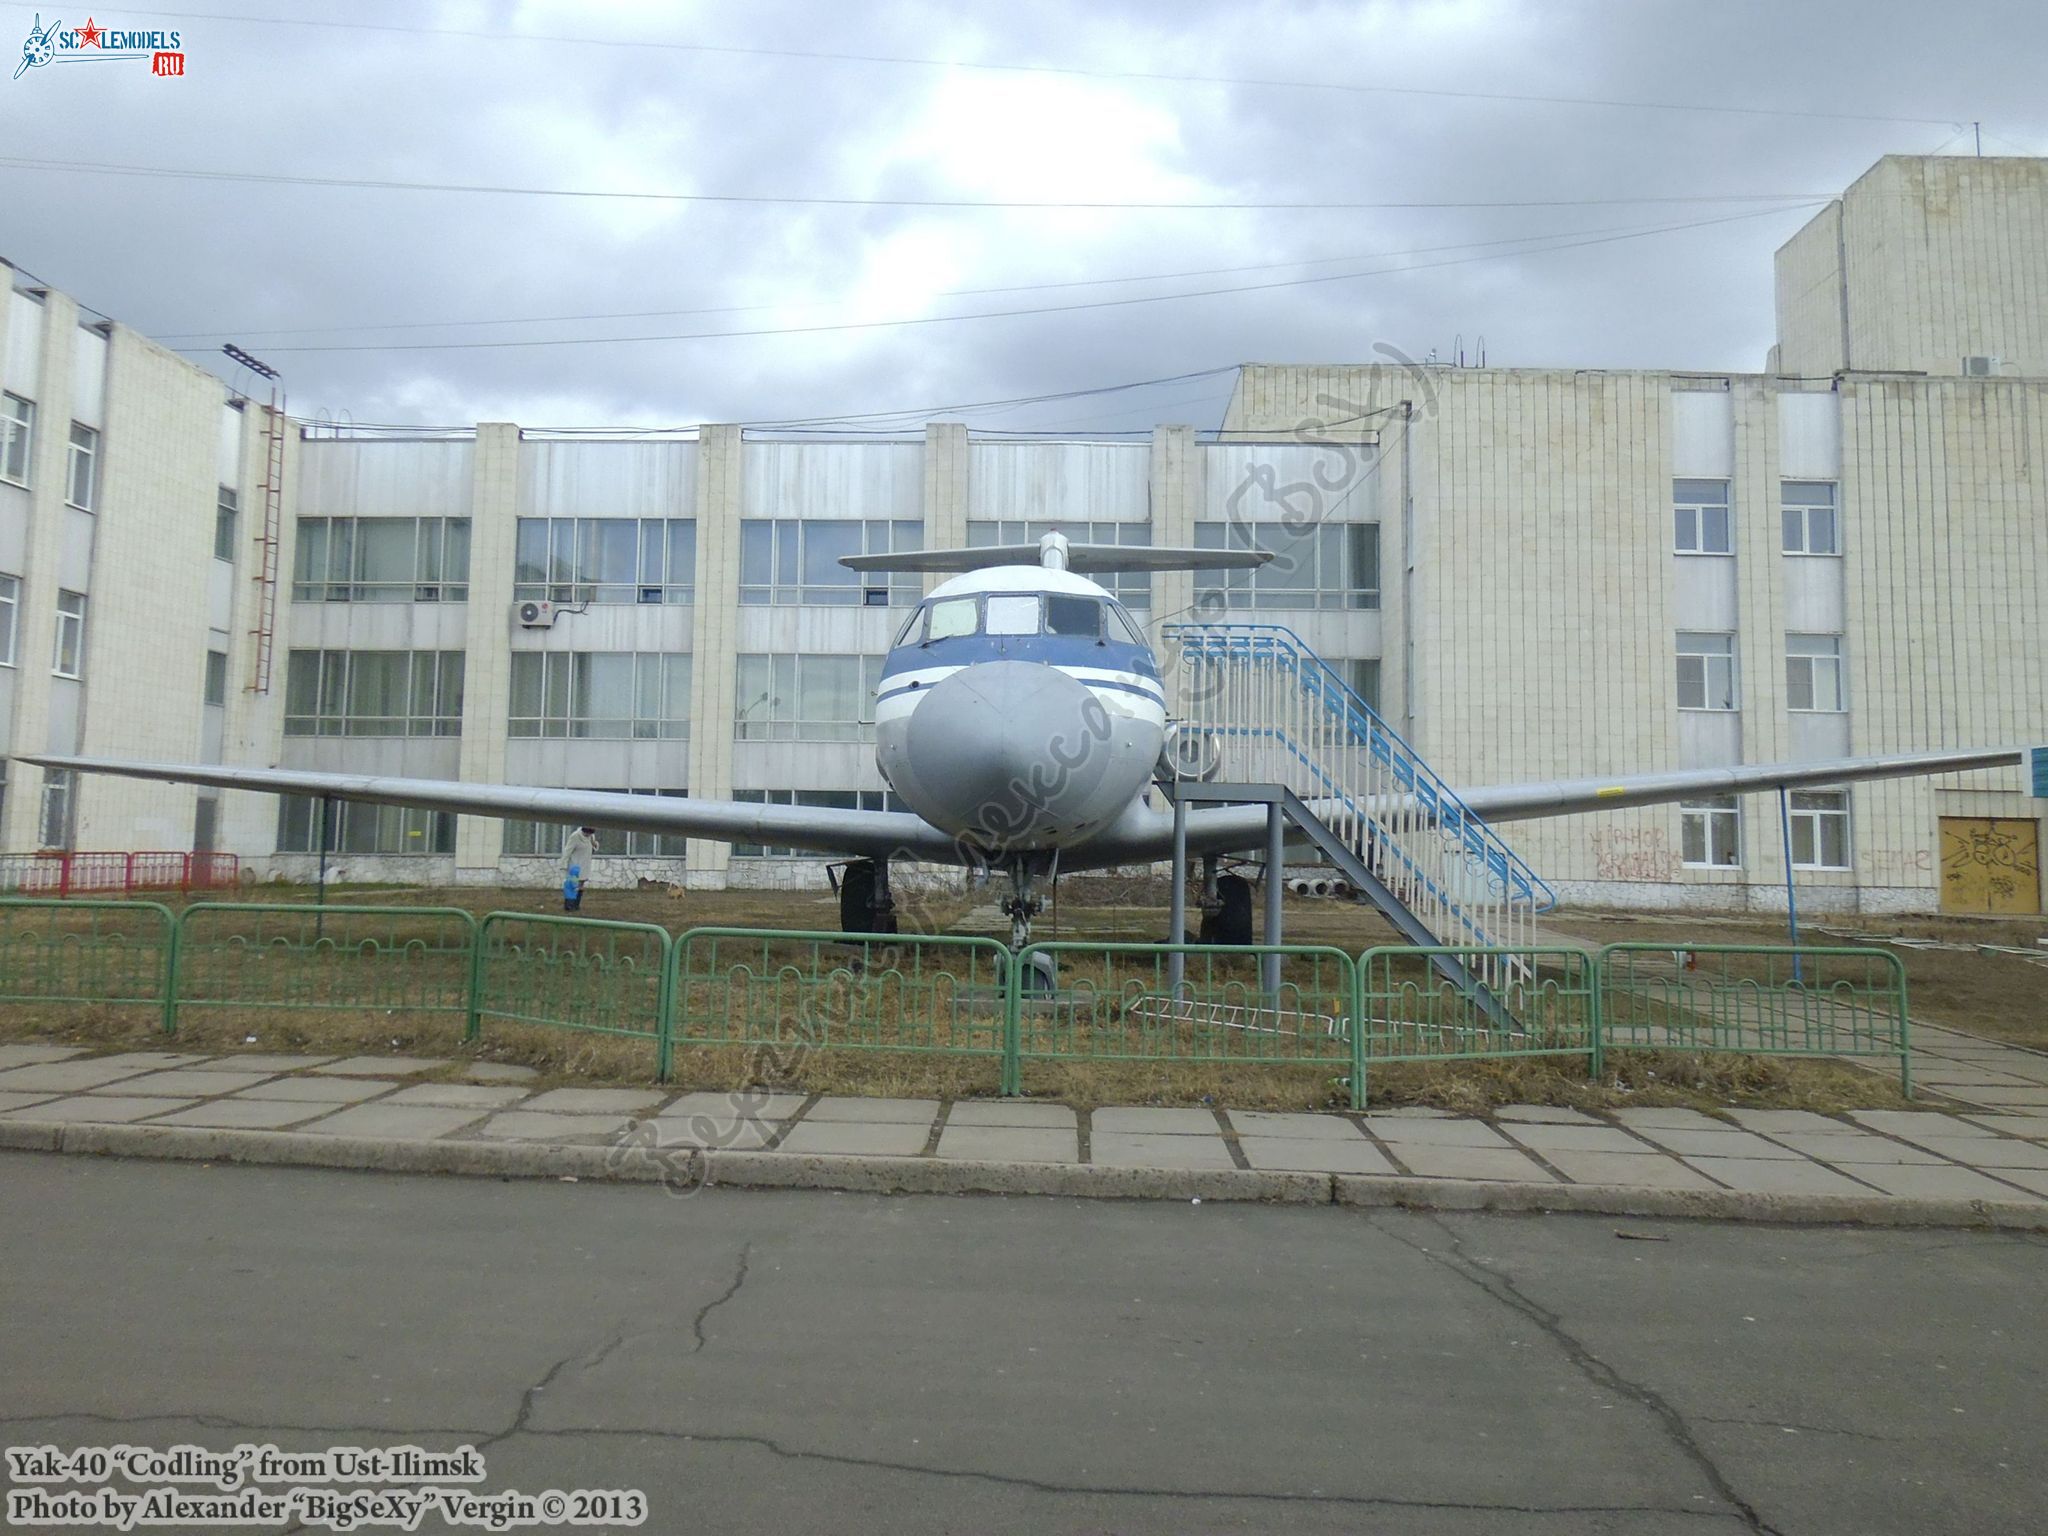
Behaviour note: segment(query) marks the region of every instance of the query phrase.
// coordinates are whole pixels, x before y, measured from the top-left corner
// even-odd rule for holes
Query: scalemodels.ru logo
[[[99,25],[90,17],[83,27],[66,29],[60,20],[44,27],[39,13],[22,49],[22,57],[13,75],[16,80],[27,70],[55,63],[121,60],[148,61],[152,74],[159,77],[182,76],[186,70],[181,35],[178,31],[139,30]]]

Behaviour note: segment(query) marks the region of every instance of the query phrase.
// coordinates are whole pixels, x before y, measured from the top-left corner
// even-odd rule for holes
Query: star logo
[[[90,16],[84,27],[77,30],[78,47],[103,47],[102,38],[102,29],[97,28],[94,20]]]

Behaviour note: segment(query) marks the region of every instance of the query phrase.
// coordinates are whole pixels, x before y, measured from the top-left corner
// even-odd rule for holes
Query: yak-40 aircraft
[[[48,768],[753,844],[790,846],[850,860],[840,887],[842,927],[851,932],[894,931],[890,861],[964,865],[1008,874],[1013,938],[1022,943],[1049,874],[1166,860],[1174,847],[1174,812],[1147,801],[1148,786],[1174,777],[1176,729],[1158,661],[1138,624],[1089,572],[1247,568],[1271,558],[1255,550],[1140,548],[1073,543],[1055,532],[1036,544],[845,557],[852,569],[956,573],[921,600],[893,640],[874,705],[879,770],[908,811],[822,808],[306,771],[24,755],[22,761]],[[1487,823],[1609,810],[1705,796],[1940,773],[2018,763],[2022,748],[1993,748],[1675,771],[1588,780],[1474,786],[1361,809],[1363,817],[1435,817],[1446,803]],[[1184,805],[1186,853],[1209,858],[1266,846],[1267,804]],[[1220,943],[1250,943],[1248,897],[1211,932]]]

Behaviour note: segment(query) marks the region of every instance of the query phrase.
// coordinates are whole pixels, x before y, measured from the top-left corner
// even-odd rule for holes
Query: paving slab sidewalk
[[[1542,1203],[1586,1191],[1626,1198],[1712,1201],[1830,1199],[1805,1209],[2012,1209],[2048,1230],[2048,1109],[1854,1111],[1843,1117],[1779,1110],[1622,1109],[1606,1113],[1506,1105],[1489,1118],[1396,1112],[1307,1114],[1134,1106],[1081,1109],[1049,1101],[886,1099],[653,1088],[532,1089],[520,1083],[418,1082],[424,1058],[309,1058],[146,1052],[97,1056],[37,1049],[0,1057],[0,1146],[86,1147],[193,1155],[178,1138],[255,1158],[266,1134],[281,1148],[348,1145],[377,1167],[376,1147],[410,1167],[435,1167],[421,1147],[445,1149],[448,1171],[482,1171],[516,1155],[523,1171],[547,1171],[551,1148],[563,1165],[626,1178],[650,1156],[663,1169],[695,1167],[698,1156],[741,1159],[755,1181],[794,1182],[820,1169],[870,1183],[832,1187],[948,1188],[947,1171],[1021,1170],[1016,1188],[1051,1188],[1059,1175],[1123,1194],[1214,1188],[1226,1197],[1293,1198],[1320,1187],[1353,1204],[1381,1195],[1411,1205],[1493,1198]]]

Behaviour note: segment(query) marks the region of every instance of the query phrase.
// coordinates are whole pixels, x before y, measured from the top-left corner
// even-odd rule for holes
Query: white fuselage
[[[1165,700],[1156,659],[1137,626],[1102,586],[1070,571],[1014,565],[984,568],[946,581],[925,598],[899,634],[886,660],[876,703],[877,761],[886,780],[914,812],[955,837],[992,854],[1043,852],[1073,845],[1103,831],[1139,797],[1156,768],[1166,736]]]

